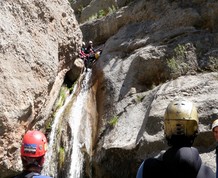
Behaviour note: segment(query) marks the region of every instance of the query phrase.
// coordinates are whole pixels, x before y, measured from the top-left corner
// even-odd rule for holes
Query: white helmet
[[[214,128],[218,126],[218,119],[217,119],[213,121],[211,129],[212,129],[212,132]]]

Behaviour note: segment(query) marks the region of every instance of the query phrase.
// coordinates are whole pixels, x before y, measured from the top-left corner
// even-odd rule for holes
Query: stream
[[[67,173],[67,178],[82,178],[83,172],[83,168],[84,156],[81,150],[85,147],[88,148],[90,147],[90,141],[90,137],[91,131],[88,127],[86,131],[86,124],[82,121],[86,120],[86,115],[84,111],[84,105],[87,99],[87,95],[88,83],[90,79],[91,75],[91,70],[87,70],[89,71],[80,75],[85,75],[80,85],[76,84],[74,87],[73,91],[66,99],[64,105],[60,108],[56,114],[51,127],[51,131],[49,137],[49,141],[48,150],[45,156],[45,162],[43,167],[42,174],[51,176],[55,178],[58,178],[57,165],[57,157],[53,156],[53,153],[56,149],[55,143],[56,135],[58,131],[58,127],[60,118],[63,117],[66,108],[70,106],[70,110],[68,114],[69,124],[71,128],[72,133],[71,138],[71,146],[70,150],[72,150],[71,155],[69,169]],[[77,94],[76,93],[77,88],[81,86],[80,92]],[[76,98],[73,96],[77,95]]]

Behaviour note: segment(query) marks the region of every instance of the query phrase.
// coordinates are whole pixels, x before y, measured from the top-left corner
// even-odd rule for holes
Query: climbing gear
[[[174,135],[185,136],[189,137],[194,136],[198,133],[198,125],[199,121],[198,118],[197,109],[192,102],[185,99],[179,98],[180,99],[176,99],[173,101],[168,105],[164,115],[164,130],[166,138],[169,139]]]
[[[39,157],[44,156],[47,150],[47,140],[45,136],[42,132],[35,130],[33,131],[28,131],[24,136],[22,141],[21,150],[21,156],[24,157]]]
[[[213,131],[214,128],[218,126],[218,119],[217,119],[213,121],[211,129]]]
[[[100,56],[100,51],[97,51],[95,54],[95,58],[97,61]]]

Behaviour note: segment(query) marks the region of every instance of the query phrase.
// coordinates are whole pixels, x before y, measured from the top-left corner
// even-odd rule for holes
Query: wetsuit
[[[161,157],[157,158],[150,158],[145,160],[141,165],[138,171],[137,176],[136,178],[161,178],[159,177],[176,178],[215,178],[215,174],[212,170],[212,169],[203,164],[198,151],[196,148],[192,147],[172,147],[167,150]]]
[[[22,173],[12,178],[52,178],[49,176],[40,175],[39,173],[37,173],[27,171],[23,171]]]

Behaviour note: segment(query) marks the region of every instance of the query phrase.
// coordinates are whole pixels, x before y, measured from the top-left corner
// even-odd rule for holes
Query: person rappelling
[[[82,46],[80,50],[79,56],[84,62],[84,64],[87,72],[87,69],[92,67],[99,58],[102,52],[101,48],[100,50],[95,50],[93,46],[93,42],[91,41],[89,41],[88,44],[87,48],[84,41],[82,44]]]

